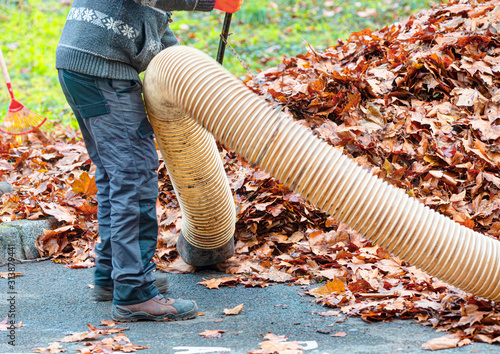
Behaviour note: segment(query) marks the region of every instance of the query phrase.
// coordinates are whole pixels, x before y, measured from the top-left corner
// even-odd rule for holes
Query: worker
[[[162,294],[168,286],[165,276],[153,276],[156,265],[152,259],[156,249],[158,230],[156,207],[158,191],[158,158],[152,128],[147,118],[142,97],[142,84],[138,74],[144,71],[154,56],[167,47],[179,44],[169,25],[173,11],[210,11],[215,9],[232,14],[240,9],[242,0],[75,0],[70,10],[56,50],[56,65],[62,90],[78,122],[86,148],[96,169],[95,174],[98,208],[97,216],[100,241],[96,246],[96,260],[93,295],[97,301],[112,300],[112,318],[116,321],[161,320],[185,320],[197,317],[198,309],[196,301],[166,298]]]

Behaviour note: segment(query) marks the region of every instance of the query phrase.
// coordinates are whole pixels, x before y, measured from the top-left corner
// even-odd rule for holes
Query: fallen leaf
[[[99,337],[101,335],[98,333],[90,331],[85,331],[87,332],[81,332],[72,334],[67,336],[60,340],[58,341],[64,343],[74,342],[78,342],[86,340],[93,340]]]
[[[345,332],[338,332],[336,333],[331,335],[331,337],[343,337],[347,336],[347,333]]]
[[[62,346],[62,345],[56,342],[49,344],[49,347],[45,348],[38,348],[34,350],[32,351],[36,353],[48,354],[52,354],[64,352],[66,351]]]
[[[235,285],[239,278],[236,276],[231,276],[229,277],[214,278],[207,280],[205,280],[201,282],[198,282],[198,284],[204,285],[209,289],[219,289],[219,286],[224,285]]]
[[[1,278],[6,279],[13,278],[23,276],[22,273],[18,272],[0,272],[0,280]]]
[[[75,217],[67,208],[54,203],[50,203],[40,202],[39,204],[43,211],[47,214],[53,216],[59,221],[70,223],[74,223],[75,221]]]
[[[295,341],[291,342],[269,341],[265,341],[260,344],[261,348],[268,351],[272,353],[295,354],[299,354],[303,352],[302,347],[299,343]]]
[[[273,341],[286,341],[288,338],[284,335],[276,335],[270,332],[269,332],[263,337],[266,339]]]
[[[466,88],[464,89],[454,89],[453,92],[458,98],[456,105],[459,106],[464,106],[473,107],[476,114],[480,115],[484,107],[488,101],[477,89]]]
[[[74,193],[81,193],[85,195],[87,197],[91,197],[96,195],[97,191],[97,187],[95,181],[95,176],[90,177],[86,171],[84,171],[84,172],[80,174],[79,178],[74,181],[72,185]]]
[[[101,323],[100,326],[105,326],[112,327],[116,326],[116,322],[110,320],[106,320],[100,319]]]
[[[331,281],[327,281],[327,283],[323,286],[310,290],[309,291],[310,294],[314,296],[327,296],[333,294],[340,294],[345,292],[345,285],[343,281],[338,278],[335,278],[335,279]]]
[[[184,274],[185,273],[192,273],[195,271],[195,267],[184,262],[180,256],[177,258],[166,267],[165,266],[165,271],[172,273]]]
[[[9,316],[6,316],[5,319],[0,322],[0,331],[9,331],[12,329],[12,325],[15,328],[19,328],[25,326],[26,326],[21,320],[19,323],[15,323],[15,321],[12,323],[10,322],[14,320],[9,320]]]
[[[460,339],[457,335],[453,334],[449,334],[441,337],[435,338],[428,341],[423,344],[422,345],[423,348],[427,350],[437,350],[453,348],[457,347],[458,344]]]
[[[237,315],[243,310],[244,304],[240,304],[232,309],[225,309],[223,310],[226,315]]]
[[[319,312],[317,313],[321,316],[338,316],[341,312],[342,311],[338,311],[328,310],[330,311]]]
[[[221,338],[223,333],[227,332],[224,330],[206,330],[203,332],[198,334],[201,336],[205,338]]]

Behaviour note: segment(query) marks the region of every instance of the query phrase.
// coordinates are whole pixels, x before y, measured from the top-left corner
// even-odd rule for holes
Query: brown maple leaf
[[[95,196],[97,192],[97,187],[95,181],[95,176],[90,177],[86,171],[84,171],[84,172],[80,174],[79,178],[74,180],[72,184],[73,191],[76,193],[82,193],[88,198]]]
[[[214,278],[200,282],[197,283],[203,285],[204,285],[209,289],[219,289],[219,286],[224,285],[229,286],[233,286],[239,281],[239,277],[237,276],[230,276],[228,277]]]
[[[308,291],[308,293],[314,296],[328,296],[332,294],[340,294],[345,292],[346,291],[344,282],[338,278],[335,278],[331,281],[327,281],[327,283],[326,284],[322,286]]]

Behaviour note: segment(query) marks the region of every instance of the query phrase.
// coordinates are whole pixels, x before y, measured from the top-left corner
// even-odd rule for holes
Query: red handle
[[[10,82],[9,82],[6,84],[9,92],[12,99],[14,99],[14,96],[12,86]]]

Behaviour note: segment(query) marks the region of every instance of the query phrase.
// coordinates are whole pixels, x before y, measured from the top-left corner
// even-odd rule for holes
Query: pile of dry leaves
[[[0,141],[0,180],[9,183],[14,187],[14,193],[7,193],[0,196],[0,221],[5,222],[17,219],[35,220],[40,218],[53,217],[59,221],[60,227],[55,230],[49,230],[36,241],[41,255],[61,258],[64,263],[71,263],[71,267],[86,267],[93,266],[94,246],[98,236],[96,221],[97,208],[95,179],[92,172],[92,164],[82,141],[77,138],[77,132],[68,129],[50,135],[48,139],[41,140],[35,135],[29,135],[29,141],[23,141],[17,138],[2,137]]]
[[[282,64],[248,79],[246,85],[294,117],[321,138],[335,146],[380,177],[403,189],[423,203],[465,226],[496,238],[500,235],[500,147],[500,36],[500,8],[495,1],[455,1],[422,12],[377,32],[363,30],[321,53],[309,47],[308,53],[284,60]],[[209,288],[238,285],[263,287],[279,282],[310,286],[307,293],[320,303],[348,316],[358,316],[368,321],[410,318],[449,334],[424,344],[429,350],[467,345],[473,341],[500,343],[500,305],[453,288],[367,242],[362,236],[321,212],[264,172],[252,167],[221,147],[225,154],[224,163],[238,209],[235,256],[220,266],[228,276],[201,282]],[[92,266],[94,245],[97,241],[95,187],[92,177],[92,166],[81,143],[67,131],[66,137],[49,143],[36,141],[16,147],[3,141],[0,145],[0,180],[12,183],[16,192],[1,196],[0,216],[3,221],[22,218],[35,219],[49,215],[56,217],[62,224],[58,229],[49,231],[37,240],[40,252],[72,267]],[[160,196],[157,207],[161,227],[156,258],[160,269],[171,272],[188,272],[196,270],[181,261],[175,248],[181,214],[164,165],[160,169]]]

